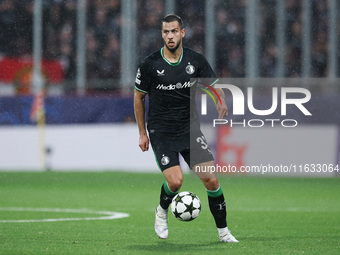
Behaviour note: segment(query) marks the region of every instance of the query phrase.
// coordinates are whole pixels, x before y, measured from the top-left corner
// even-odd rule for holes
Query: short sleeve
[[[149,91],[150,82],[148,79],[149,75],[147,75],[147,68],[145,63],[141,63],[138,68],[135,81],[135,89],[144,93],[148,93]]]
[[[204,56],[200,54],[200,65],[199,74],[199,78],[216,78],[216,75],[212,69],[210,65]]]

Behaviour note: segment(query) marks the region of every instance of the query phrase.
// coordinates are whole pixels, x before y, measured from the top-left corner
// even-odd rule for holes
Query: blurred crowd
[[[87,79],[118,79],[120,75],[120,35],[122,27],[121,16],[121,0],[87,0],[87,30],[86,34],[87,60]],[[216,74],[221,77],[245,77],[245,0],[216,0]],[[75,75],[77,12],[77,0],[43,0],[43,55],[45,59],[54,59],[61,62],[65,72],[66,79],[73,79]],[[0,0],[0,55],[22,57],[32,55],[32,26],[33,0]],[[164,15],[165,9],[165,0],[137,0],[137,6],[138,19],[137,32],[138,60],[158,49],[162,46],[162,39],[160,33],[160,21]],[[260,0],[260,43],[260,64],[260,77],[275,77],[279,51],[276,45],[276,0]],[[286,8],[287,18],[285,36],[286,46],[285,63],[286,61],[285,77],[297,77],[301,75],[302,57],[302,0],[286,0]],[[321,77],[327,75],[327,60],[328,48],[327,35],[328,23],[327,0],[312,0],[312,77]],[[204,54],[205,31],[204,18],[205,0],[188,1],[184,0],[176,0],[176,13],[183,18],[186,30],[185,46],[190,47]]]

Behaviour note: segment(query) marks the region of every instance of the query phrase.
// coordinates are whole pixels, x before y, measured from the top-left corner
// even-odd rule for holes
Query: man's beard
[[[172,48],[168,48],[170,47],[165,43],[165,45],[170,52],[173,53],[179,48],[181,41],[177,41],[179,42]]]

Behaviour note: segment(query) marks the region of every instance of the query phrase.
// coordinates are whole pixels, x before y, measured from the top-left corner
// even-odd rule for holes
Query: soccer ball
[[[200,200],[194,193],[186,191],[185,191],[178,193],[173,199],[171,205],[171,209],[172,213],[175,217],[176,218],[182,221],[190,221],[198,217],[199,214],[201,210],[201,205]]]

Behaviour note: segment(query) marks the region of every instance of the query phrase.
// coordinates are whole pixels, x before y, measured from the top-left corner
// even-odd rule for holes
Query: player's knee
[[[173,178],[175,179],[171,180],[171,182],[168,182],[169,187],[171,191],[176,192],[181,188],[183,180],[183,177],[176,177],[178,178]]]
[[[211,190],[217,190],[219,187],[219,183],[217,178],[208,178],[204,180],[203,179],[204,184],[206,188],[206,189]]]

